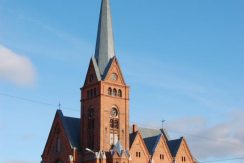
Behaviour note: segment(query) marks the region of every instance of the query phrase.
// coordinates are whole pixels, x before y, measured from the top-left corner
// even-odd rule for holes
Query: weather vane
[[[162,120],[161,123],[162,121],[162,130],[164,126],[164,124],[166,120]]]

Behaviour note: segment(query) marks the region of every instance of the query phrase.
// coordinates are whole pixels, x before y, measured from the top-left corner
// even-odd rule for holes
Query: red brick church
[[[129,87],[126,83],[121,70],[115,53],[109,0],[102,0],[96,46],[95,55],[91,58],[84,84],[81,90],[81,113],[80,118],[76,118],[64,116],[61,110],[57,110],[44,150],[42,156],[42,163],[194,163],[196,162],[191,153],[186,141],[183,137],[171,141],[163,129],[159,130],[146,128],[141,128],[134,125],[130,126],[129,121]]]

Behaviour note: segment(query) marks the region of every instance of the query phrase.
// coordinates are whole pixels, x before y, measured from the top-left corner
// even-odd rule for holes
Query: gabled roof
[[[170,139],[167,143],[171,153],[172,157],[176,157],[177,154],[180,146],[183,139],[183,137],[180,137],[182,138],[171,140]]]
[[[156,129],[145,128],[141,128],[139,127],[138,129],[142,135],[143,138],[145,138],[157,136],[162,134],[160,130]]]
[[[168,129],[162,128],[160,130],[166,140],[166,141],[170,140],[170,137],[167,130]]]
[[[130,133],[129,136],[129,142],[130,148],[133,143],[135,139],[138,132],[134,132],[136,133]]]
[[[160,130],[156,129],[146,128],[138,127],[138,132],[139,130],[143,138],[146,138],[156,136],[163,134],[162,133]],[[129,129],[130,133],[134,133],[132,132],[132,128],[131,125]]]
[[[139,131],[141,135],[148,150],[151,155],[153,154],[155,149],[162,134],[160,130],[147,128],[143,128],[139,127],[137,132],[133,133],[131,133],[130,134],[130,146],[131,146],[135,139],[135,138]],[[130,128],[130,131],[132,132],[132,128]]]
[[[153,155],[154,152],[156,147],[157,147],[157,145],[160,139],[161,135],[157,135],[159,136],[147,137],[149,138],[144,138],[144,141],[147,147],[150,154],[151,155]]]
[[[118,153],[121,157],[123,150],[123,148],[119,140],[114,146],[113,150],[118,152]]]
[[[73,147],[80,149],[80,131],[79,133],[80,129],[80,118],[76,118],[63,116],[62,112],[61,110],[57,110],[57,112],[59,115],[63,126],[65,130],[66,135],[72,148],[75,148]]]

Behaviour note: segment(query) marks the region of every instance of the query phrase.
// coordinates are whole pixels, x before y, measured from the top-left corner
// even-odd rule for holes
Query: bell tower
[[[112,25],[112,20],[110,10],[110,5],[109,0],[102,0],[98,29],[95,53],[95,55],[91,58],[86,77],[83,87],[81,89],[81,146],[82,150],[88,148],[94,151],[109,151],[118,144],[125,150],[129,149],[129,88],[126,84],[116,56],[115,55]]]

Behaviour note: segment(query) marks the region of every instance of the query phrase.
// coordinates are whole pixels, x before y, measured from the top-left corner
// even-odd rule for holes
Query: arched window
[[[112,94],[113,96],[117,96],[117,91],[114,87]]]
[[[88,130],[87,140],[89,141],[87,141],[88,145],[87,143],[88,148],[93,149],[94,149],[94,137],[95,121],[95,112],[93,108],[90,108],[88,111],[88,126],[87,130]]]
[[[113,145],[117,143],[119,139],[119,113],[117,108],[116,107],[112,107],[111,111],[110,112],[110,145]]]
[[[56,152],[60,152],[61,150],[61,144],[60,135],[57,136],[56,145]]]
[[[94,96],[97,96],[97,91],[95,87],[93,91],[94,91]]]
[[[112,90],[109,86],[108,91],[108,95],[112,95]]]
[[[90,110],[89,108],[88,115],[88,129],[94,129],[95,125],[95,121],[94,123],[95,119],[94,110],[92,107]]]
[[[121,97],[122,97],[122,92],[119,88],[118,92],[118,96]]]

